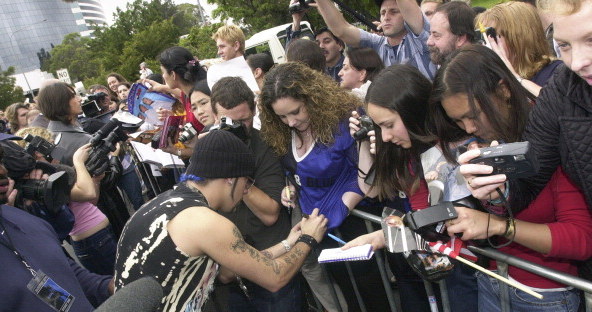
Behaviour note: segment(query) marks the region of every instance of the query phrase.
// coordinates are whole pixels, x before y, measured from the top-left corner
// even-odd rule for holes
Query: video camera
[[[7,175],[16,182],[14,188],[18,190],[15,206],[20,208],[24,208],[24,199],[27,199],[43,203],[50,214],[57,214],[61,209],[63,205],[69,202],[69,196],[70,192],[68,175],[66,171],[60,171],[54,166],[50,164],[42,162],[38,162],[22,148],[13,142],[5,141],[0,141],[0,145],[3,151],[2,162],[7,170]],[[41,169],[44,173],[51,174],[47,180],[25,179],[23,177],[34,169]]]
[[[103,92],[99,92],[94,94],[88,95],[85,101],[81,105],[84,117],[91,118],[95,117],[101,114],[102,110],[102,106],[101,104],[109,95]]]
[[[244,142],[246,142],[249,137],[245,128],[242,123],[238,122],[234,122],[230,117],[223,116],[219,125],[216,125],[210,128],[210,131],[215,130],[225,130],[231,132]]]
[[[469,163],[474,164],[488,165],[493,167],[492,175],[501,174],[505,174],[508,179],[523,178],[534,175],[538,172],[539,164],[535,153],[528,142],[518,142],[514,143],[502,144],[497,146],[482,148],[480,156],[469,161]]]
[[[368,138],[368,132],[374,130],[374,123],[372,119],[368,116],[364,115],[359,118],[360,124],[360,129],[353,134],[354,139],[360,141],[365,139]]]
[[[301,12],[311,7],[308,5],[311,3],[315,3],[315,1],[313,0],[300,0],[297,2],[289,5],[289,6],[288,10],[290,15],[294,14],[295,13]]]
[[[49,163],[54,159],[61,159],[66,151],[62,148],[55,145],[38,136],[27,134],[24,138],[25,141],[29,143],[25,146],[25,151],[32,156],[35,157],[34,153],[37,152],[41,154]]]
[[[96,176],[104,173],[110,164],[108,158],[109,153],[115,151],[117,143],[127,140],[128,136],[123,127],[123,123],[116,118],[112,118],[111,120],[95,133],[89,142],[91,145],[91,150],[89,154],[89,158],[85,164],[87,169],[92,176]]]

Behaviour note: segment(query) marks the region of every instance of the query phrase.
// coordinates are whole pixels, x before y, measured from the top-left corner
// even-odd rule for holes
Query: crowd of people
[[[212,36],[222,63],[206,67],[186,47],[169,47],[159,54],[160,73],[155,73],[142,62],[136,81],[111,72],[102,84],[87,87],[96,111],[88,112],[77,89],[57,80],[46,80],[32,103],[14,103],[1,112],[4,128],[0,136],[0,270],[2,311],[89,311],[117,298],[117,292],[149,276],[163,289],[154,309],[160,311],[308,311],[315,301],[324,311],[357,311],[361,300],[368,311],[390,311],[379,268],[373,260],[319,265],[320,250],[340,247],[344,250],[367,244],[386,257],[385,269],[392,273],[403,311],[432,311],[435,302],[448,301],[451,311],[502,311],[503,288],[497,279],[429,249],[394,254],[380,225],[369,231],[363,220],[349,215],[354,209],[385,217],[386,227],[394,215],[411,214],[443,201],[453,202],[457,217],[441,221],[438,233],[423,228],[416,231],[425,241],[459,239],[468,244],[497,248],[502,252],[574,276],[592,279],[592,184],[588,136],[592,106],[591,0],[506,1],[487,9],[470,6],[470,1],[414,0],[377,0],[380,16],[378,31],[367,31],[350,24],[331,0],[319,0],[292,12],[292,24],[286,30],[286,63],[276,64],[269,53],[245,55],[245,35],[237,25],[222,25]],[[510,287],[507,299],[512,311],[577,311],[585,306],[582,291],[512,266],[508,276],[524,288]],[[534,169],[526,176],[495,174],[498,167],[478,162],[485,148],[499,149],[517,142],[529,142],[526,156]],[[147,136],[161,150],[181,159],[185,168],[166,168],[143,162],[132,145]],[[170,107],[145,106],[157,119],[138,118],[128,97],[139,97],[139,86],[171,99]],[[318,11],[326,24],[310,38],[302,38],[300,24],[310,10]],[[423,283],[443,280],[448,298],[429,298]],[[159,139],[170,120],[182,120],[174,136]],[[118,140],[123,126],[112,118],[140,121]],[[480,256],[477,263],[494,272],[498,269],[496,261]],[[532,298],[523,288],[543,293],[543,299]],[[74,248],[71,256],[61,246],[65,241]],[[326,235],[347,241],[343,247]]]

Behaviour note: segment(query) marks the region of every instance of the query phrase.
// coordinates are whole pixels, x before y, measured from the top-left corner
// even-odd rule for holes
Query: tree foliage
[[[179,45],[184,47],[191,51],[195,55],[200,59],[206,59],[215,58],[217,55],[217,48],[215,42],[211,38],[212,34],[220,27],[224,24],[220,23],[216,23],[208,25],[200,26],[196,26],[192,28],[187,36],[180,40],[180,44]]]
[[[93,54],[89,47],[90,38],[82,37],[77,33],[73,33],[65,36],[61,44],[54,47],[52,50],[50,61],[48,65],[47,71],[55,74],[58,69],[67,68],[71,81],[81,81],[96,76],[100,74],[100,64],[98,60],[94,58]]]
[[[16,86],[16,78],[10,76],[15,74],[15,68],[11,66],[5,72],[0,67],[0,109],[4,109],[11,104],[17,102],[21,102],[25,99],[22,88]]]
[[[244,26],[247,33],[252,34],[268,28],[292,22],[292,19],[288,12],[289,0],[259,0],[255,1],[251,0],[207,0],[211,4],[216,4],[218,8],[213,11],[213,16],[226,20],[231,19],[236,23]],[[373,0],[365,0],[361,1],[355,0],[342,0],[341,2],[352,8],[367,15],[368,19],[377,18],[379,9]],[[324,23],[321,16],[315,9],[311,9],[307,14],[306,19],[315,27],[323,27]],[[357,22],[350,16],[345,14],[346,19],[351,22]]]

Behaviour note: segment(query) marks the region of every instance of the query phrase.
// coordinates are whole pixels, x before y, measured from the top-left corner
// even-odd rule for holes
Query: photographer
[[[69,311],[76,312],[89,311],[98,306],[113,293],[113,287],[111,283],[111,276],[103,276],[90,273],[64,254],[61,244],[54,231],[46,222],[19,209],[12,207],[18,191],[14,189],[14,181],[6,177],[7,172],[4,166],[0,164],[0,193],[0,260],[2,264],[0,268],[0,281],[3,286],[0,291],[0,298],[2,298],[2,309],[8,311],[54,311],[62,306],[50,306],[48,298],[40,298],[25,286],[36,276],[47,276],[64,290],[59,293],[66,293],[74,297]],[[3,159],[3,150],[0,146],[0,159]],[[0,140],[6,140],[5,136],[0,134]]]
[[[374,49],[387,67],[393,64],[409,64],[419,69],[421,73],[432,80],[437,67],[430,60],[429,50],[427,44],[430,27],[428,20],[424,17],[416,0],[376,0],[380,8],[380,27],[383,32],[383,36],[367,32],[349,24],[330,0],[316,0],[317,4],[310,4],[318,8],[326,24],[334,34],[349,46],[356,47],[368,47]]]
[[[577,275],[576,261],[592,257],[592,215],[586,204],[583,194],[559,166],[538,197],[526,207],[508,206],[505,199],[490,199],[487,212],[457,206],[458,218],[446,222],[450,236],[460,233],[463,240],[497,238],[499,251],[572,275]],[[496,140],[511,143],[520,140],[526,125],[530,106],[528,100],[532,96],[516,79],[495,52],[483,46],[472,46],[455,51],[439,71],[434,83],[433,104],[431,111],[443,151],[451,140],[450,133],[458,133],[459,129],[488,141]],[[526,294],[520,290],[514,289],[510,292],[510,303],[513,310],[543,311],[551,308],[555,311],[576,311],[580,300],[580,291],[514,267],[509,267],[509,276],[528,287],[545,290],[544,299],[531,302],[525,301]],[[488,176],[467,176],[467,185],[474,194],[475,188],[487,184],[500,188],[499,192],[507,194],[506,175],[489,175],[493,167],[470,164],[461,166],[461,171],[481,168],[480,173]],[[500,309],[498,281],[483,274],[477,273],[480,310]],[[459,156],[459,163],[465,163],[481,153],[475,149]],[[491,268],[495,270],[496,264],[492,261]]]

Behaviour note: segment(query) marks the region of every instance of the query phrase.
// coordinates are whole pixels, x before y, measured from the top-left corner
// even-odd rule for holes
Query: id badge
[[[63,312],[69,311],[75,299],[75,297],[65,290],[42,271],[38,270],[35,277],[28,283],[27,288],[45,303],[56,311]]]

